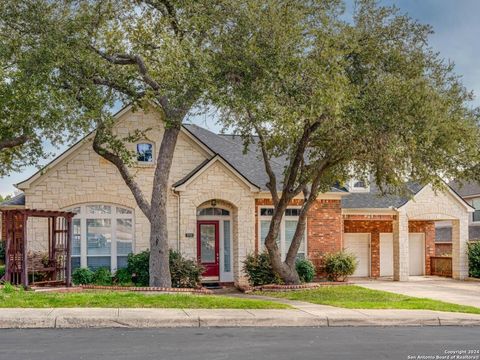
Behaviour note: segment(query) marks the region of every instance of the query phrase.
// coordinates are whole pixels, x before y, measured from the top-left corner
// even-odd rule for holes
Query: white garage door
[[[369,244],[370,240],[369,238],[369,234],[359,233],[344,233],[344,247],[346,251],[352,253],[356,256],[358,263],[357,268],[353,276],[362,277],[369,277],[370,257]]]
[[[381,233],[380,236],[380,276],[393,276],[393,233]]]
[[[424,268],[425,268],[424,264],[425,252],[424,254],[425,249],[424,234],[422,233],[409,233],[409,275],[424,275]]]

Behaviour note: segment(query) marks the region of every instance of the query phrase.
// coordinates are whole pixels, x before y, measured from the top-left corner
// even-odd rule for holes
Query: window
[[[219,208],[215,208],[211,207],[209,208],[198,209],[197,214],[199,216],[229,216],[230,214],[231,213],[227,210]]]
[[[143,163],[153,163],[153,144],[147,143],[138,143],[137,146],[137,161]]]
[[[368,184],[365,180],[359,179],[351,179],[349,183],[349,190],[352,192],[367,192],[371,189],[370,188]]]
[[[277,246],[280,248],[282,256],[282,260],[284,260],[293,239],[296,229],[301,208],[287,208],[280,227],[280,233],[277,239]],[[261,244],[264,246],[265,239],[268,233],[273,212],[273,208],[260,208],[259,232]],[[305,235],[304,235],[297,254],[297,258],[305,258],[306,251],[305,240]]]
[[[475,209],[475,212],[471,215],[473,216],[472,221],[475,222],[480,222],[480,199],[475,199],[472,201],[472,205]]]
[[[101,267],[105,267],[114,271],[119,268],[126,267],[128,254],[133,253],[133,241],[134,237],[133,226],[133,210],[118,206],[102,204],[87,204],[68,210],[77,213],[73,219],[72,224],[73,228],[72,251],[72,269],[80,267],[88,267],[94,269]]]

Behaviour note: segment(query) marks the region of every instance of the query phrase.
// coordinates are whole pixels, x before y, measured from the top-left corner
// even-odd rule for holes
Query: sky
[[[430,39],[430,44],[444,59],[452,61],[456,64],[456,73],[461,76],[465,86],[475,94],[474,106],[480,106],[480,22],[478,16],[480,12],[480,0],[382,0],[381,3],[387,5],[394,5],[404,12],[408,13],[411,17],[424,24],[429,24],[433,27],[434,33]],[[25,180],[37,171],[37,167],[29,167],[4,178],[0,178],[0,195],[4,196],[16,192],[14,184]],[[221,129],[214,116],[206,114],[199,116],[192,117],[187,121],[195,123],[208,129],[217,132]],[[45,144],[49,151],[57,155],[65,151],[67,145],[57,149]],[[54,156],[41,161],[38,166],[43,166],[52,160]],[[347,12],[352,9],[353,0],[347,0]]]

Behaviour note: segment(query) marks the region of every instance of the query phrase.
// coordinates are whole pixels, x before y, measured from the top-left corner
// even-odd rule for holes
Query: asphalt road
[[[246,359],[250,360],[265,359],[285,360],[320,359],[366,359],[370,360],[383,359],[416,359],[408,356],[430,356],[454,354],[445,351],[457,351],[480,350],[480,327],[466,327],[374,328],[240,328],[184,329],[126,330],[121,329],[15,330],[0,330],[0,360],[25,360],[113,359],[117,360],[128,359],[146,360],[177,359],[185,360],[196,359]],[[480,359],[479,352],[468,358],[473,360]]]

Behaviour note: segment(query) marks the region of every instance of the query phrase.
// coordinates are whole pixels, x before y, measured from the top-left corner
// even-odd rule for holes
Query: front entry
[[[199,263],[206,269],[202,275],[204,277],[219,277],[219,221],[197,221],[197,258]]]

